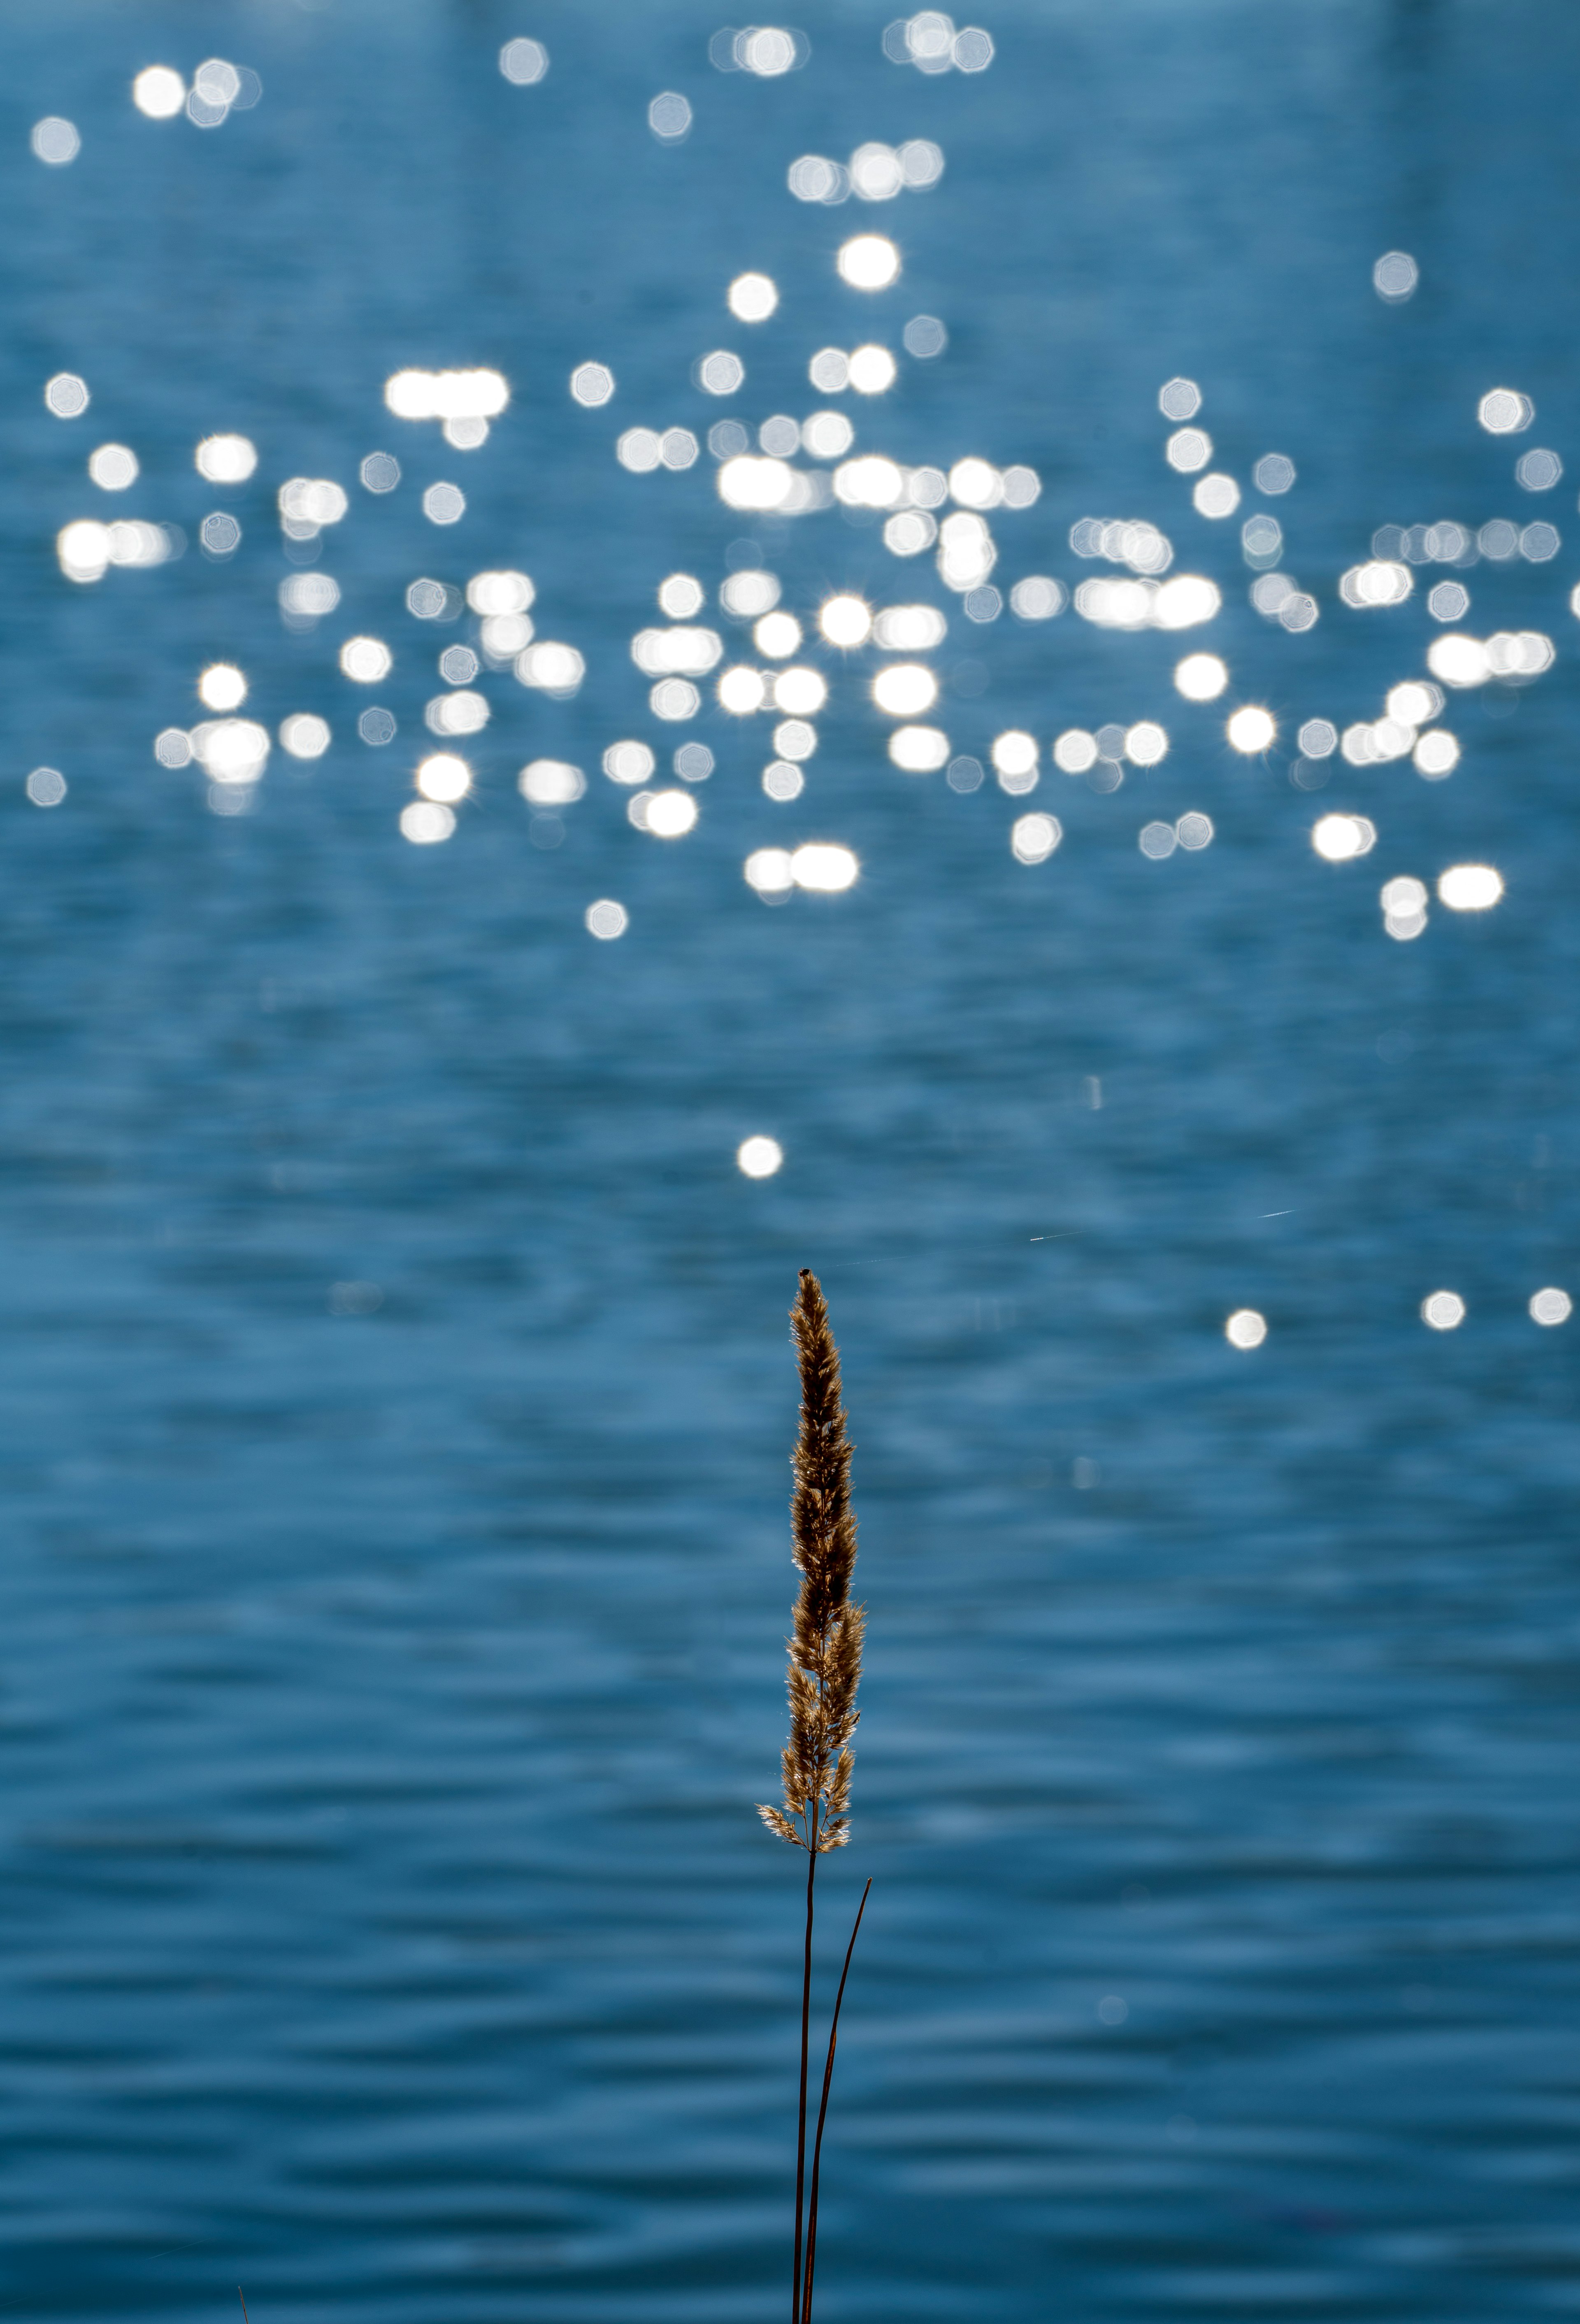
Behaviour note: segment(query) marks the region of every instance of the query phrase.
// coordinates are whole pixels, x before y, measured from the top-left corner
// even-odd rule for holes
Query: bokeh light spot
[[[1485,864],[1464,863],[1446,869],[1437,881],[1437,895],[1446,907],[1457,912],[1480,912],[1494,907],[1506,892],[1502,877],[1495,868]]]
[[[877,290],[888,287],[897,280],[901,270],[900,254],[894,244],[886,237],[874,235],[863,235],[852,238],[840,247],[836,261],[839,275],[849,286],[866,290]]]
[[[1277,736],[1276,722],[1266,709],[1254,706],[1245,706],[1233,713],[1226,724],[1226,736],[1232,747],[1243,755],[1257,755],[1268,750]]]
[[[742,321],[752,323],[762,321],[773,314],[779,305],[779,291],[772,278],[761,272],[748,272],[735,278],[729,286],[725,300],[730,312]]]
[[[1177,689],[1187,701],[1206,702],[1217,698],[1226,687],[1229,678],[1228,669],[1220,658],[1205,652],[1187,656],[1176,668],[1173,679]]]

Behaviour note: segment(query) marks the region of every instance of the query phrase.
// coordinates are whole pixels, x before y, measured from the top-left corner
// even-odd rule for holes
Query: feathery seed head
[[[802,1576],[790,1642],[787,1683],[790,1732],[782,1757],[784,1811],[761,1806],[758,1812],[769,1827],[788,1841],[821,1854],[849,1840],[848,1797],[853,1761],[849,1742],[860,1715],[856,1706],[864,1624],[864,1609],[848,1602],[856,1551],[856,1528],[849,1494],[851,1446],[846,1435],[838,1355],[820,1285],[809,1270],[802,1269],[791,1320],[801,1379],[800,1424],[792,1460],[794,1484],[791,1504],[792,1559]]]

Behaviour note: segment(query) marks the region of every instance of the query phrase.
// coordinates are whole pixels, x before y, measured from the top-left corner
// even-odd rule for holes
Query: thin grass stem
[[[799,2324],[811,2324],[811,2318],[820,2181],[821,2152],[835,2061],[840,2013],[853,1954],[872,1884],[870,1877],[864,1887],[847,1948],[832,2016],[814,2147],[807,2228],[804,2291],[800,2305]]]
[[[794,2254],[792,2273],[792,2324],[799,2324],[803,2239],[808,2083],[814,1907],[814,1878],[818,1852],[814,1845],[808,1849],[805,1932],[798,2132]]]

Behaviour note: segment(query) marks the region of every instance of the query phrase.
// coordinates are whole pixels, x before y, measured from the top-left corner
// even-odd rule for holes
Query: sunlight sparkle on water
[[[446,752],[430,755],[420,763],[414,779],[416,788],[426,800],[448,806],[465,798],[472,788],[471,770],[466,761],[455,754]]]
[[[897,280],[901,270],[900,254],[894,244],[884,236],[862,234],[843,244],[837,254],[836,264],[841,278],[853,288],[872,291],[887,288]]]
[[[1010,729],[997,735],[991,745],[990,755],[1001,788],[1012,796],[1022,796],[1037,787],[1039,750],[1035,738],[1024,730]]]
[[[927,604],[891,606],[879,612],[873,622],[873,635],[877,645],[884,650],[909,653],[929,651],[943,643],[947,631],[947,618],[939,609]]]
[[[609,367],[598,362],[585,362],[575,368],[570,376],[570,391],[575,401],[586,408],[597,408],[608,403],[615,391],[614,374]]]
[[[655,837],[670,840],[688,835],[695,826],[698,818],[698,800],[691,792],[671,788],[646,794],[646,810],[640,826]],[[637,801],[634,798],[631,804],[633,809]]]
[[[790,852],[778,847],[755,850],[747,859],[743,870],[748,884],[767,898],[783,897],[793,886],[816,893],[838,893],[853,886],[859,874],[859,862],[853,852],[840,844],[821,842],[807,844]]]
[[[257,783],[263,777],[271,749],[270,736],[264,727],[250,720],[227,717],[200,723],[189,733],[190,750],[216,786],[245,788]]]
[[[744,876],[747,883],[759,894],[771,898],[781,898],[788,894],[794,884],[791,853],[782,848],[763,848],[755,851],[746,858],[744,867]]]
[[[1052,752],[1055,762],[1062,771],[1073,775],[1084,774],[1095,765],[1099,755],[1095,736],[1084,729],[1069,729],[1061,733],[1053,742]]]
[[[425,706],[424,721],[430,732],[439,736],[453,736],[478,733],[488,724],[491,715],[490,706],[485,696],[471,688],[461,687],[452,693],[434,697]]]
[[[89,456],[88,469],[91,480],[103,490],[115,492],[127,489],[136,481],[140,472],[139,464],[135,455],[129,447],[116,443],[107,443],[97,447]]]
[[[1365,816],[1343,813],[1332,813],[1320,818],[1312,829],[1312,847],[1326,862],[1337,862],[1354,860],[1369,853],[1376,842],[1377,835],[1375,825]]]
[[[851,649],[864,644],[873,630],[873,613],[864,600],[852,595],[840,595],[827,600],[819,610],[818,625],[825,639],[837,648]]]
[[[815,715],[823,707],[827,696],[827,683],[819,670],[797,664],[779,673],[772,681],[773,701],[776,708],[799,716]]]
[[[448,806],[423,798],[411,802],[402,808],[399,819],[399,827],[402,836],[413,844],[425,845],[442,844],[452,836],[456,827],[456,816]]]
[[[568,698],[578,690],[585,674],[585,660],[579,650],[563,642],[545,640],[528,646],[517,658],[513,668],[519,684],[546,693],[556,698]]]
[[[1174,681],[1177,690],[1187,700],[1201,703],[1216,699],[1227,687],[1229,677],[1227,667],[1220,658],[1207,653],[1197,653],[1187,657],[1175,668]]]
[[[187,86],[180,73],[169,66],[155,65],[145,68],[137,73],[131,85],[133,101],[136,108],[149,119],[162,120],[174,118],[181,113],[187,102]]]
[[[1465,863],[1447,868],[1437,881],[1437,897],[1448,908],[1457,912],[1479,912],[1492,908],[1501,899],[1506,889],[1501,876],[1493,866],[1475,863]]]
[[[514,85],[523,87],[534,85],[546,76],[550,66],[549,51],[541,42],[530,37],[517,37],[507,42],[499,51],[499,69],[503,76]]]
[[[938,696],[938,681],[933,672],[924,665],[910,663],[891,665],[878,672],[872,682],[872,696],[878,707],[891,715],[909,718],[931,707]]]
[[[1403,303],[1412,296],[1418,285],[1419,271],[1414,257],[1401,251],[1391,251],[1379,257],[1372,267],[1372,282],[1378,296],[1389,304]]]
[[[1260,706],[1245,706],[1234,712],[1227,722],[1225,731],[1230,744],[1237,752],[1245,755],[1257,755],[1268,750],[1277,736],[1276,724],[1269,712]]]
[[[653,773],[656,762],[653,752],[647,744],[639,741],[622,741],[610,745],[604,753],[602,762],[604,771],[610,780],[623,786],[633,787],[645,782]]]
[[[770,696],[769,681],[763,674],[745,665],[737,665],[725,671],[718,679],[716,689],[716,698],[721,707],[732,715],[744,716],[754,714],[764,706]]]
[[[818,744],[816,728],[804,719],[792,717],[783,721],[775,727],[772,737],[773,748],[781,759],[794,763],[803,761],[814,754]]]
[[[762,617],[754,626],[753,641],[758,652],[771,659],[783,659],[795,653],[802,642],[801,626],[795,617],[785,612],[773,612]]]
[[[1535,416],[1535,406],[1528,397],[1513,389],[1500,386],[1484,394],[1479,402],[1477,416],[1483,429],[1498,435],[1523,432],[1531,423]]]
[[[466,600],[471,611],[486,617],[504,617],[523,614],[534,601],[535,589],[529,576],[520,571],[503,569],[477,573],[467,583]]]
[[[687,622],[702,609],[706,594],[699,581],[689,574],[673,573],[658,586],[657,597],[661,609],[673,621]]]
[[[778,576],[754,565],[747,569],[732,573],[720,587],[719,599],[724,609],[737,620],[752,619],[773,608],[780,601],[781,590]]]
[[[707,675],[718,663],[724,653],[723,639],[713,629],[683,624],[666,630],[649,628],[637,632],[631,642],[632,659],[648,677]],[[686,594],[677,587],[671,593],[676,603]]]
[[[742,321],[752,323],[762,321],[773,314],[779,304],[779,292],[773,280],[764,273],[749,272],[735,278],[727,289],[726,300],[730,312]]]
[[[1422,935],[1428,924],[1428,891],[1424,882],[1410,875],[1399,875],[1385,882],[1379,894],[1383,911],[1385,933],[1397,942],[1409,942]]]
[[[734,394],[745,381],[745,365],[736,355],[728,350],[717,350],[699,357],[694,368],[695,382],[707,392],[720,397]]]
[[[1021,621],[1042,621],[1056,617],[1067,604],[1067,595],[1062,584],[1049,576],[1029,576],[1013,585],[1009,598],[1012,612]]]
[[[1442,779],[1453,772],[1459,761],[1461,751],[1457,739],[1445,729],[1434,729],[1419,736],[1412,753],[1414,765],[1424,779],[1434,781]]]
[[[47,383],[43,392],[46,406],[55,417],[65,420],[79,417],[87,410],[91,400],[86,383],[76,374],[61,373],[52,376]]]
[[[1016,819],[1011,828],[1011,848],[1017,861],[1027,865],[1039,864],[1047,861],[1060,844],[1063,835],[1062,826],[1057,817],[1045,813],[1030,813]]]
[[[771,512],[783,507],[795,490],[796,474],[782,460],[746,454],[725,460],[716,473],[716,488],[720,498],[730,507],[744,512]]]
[[[653,135],[661,144],[673,145],[682,143],[689,134],[693,117],[692,109],[688,100],[680,93],[670,90],[660,92],[650,103],[647,115],[650,128]]]
[[[1199,514],[1213,520],[1220,520],[1232,515],[1240,504],[1241,495],[1239,485],[1230,475],[1215,473],[1203,477],[1195,487],[1192,495],[1193,504]]]
[[[950,749],[948,738],[941,730],[929,725],[907,724],[895,729],[889,740],[889,756],[893,764],[904,772],[919,773],[935,771],[948,761]]]
[[[504,375],[491,369],[446,371],[436,373],[410,368],[392,375],[385,383],[384,401],[393,414],[411,421],[472,418],[494,419],[505,410],[511,396]]]
[[[1213,453],[1213,440],[1205,430],[1195,428],[1185,428],[1178,430],[1168,438],[1165,447],[1165,456],[1169,465],[1180,473],[1194,474],[1206,466]]]
[[[300,761],[312,761],[323,756],[330,745],[331,732],[327,721],[314,714],[300,713],[286,716],[278,729],[281,745],[287,754]]]
[[[517,788],[529,805],[541,809],[557,809],[574,803],[584,796],[587,783],[581,769],[568,762],[547,759],[532,761],[522,768],[517,778]]]
[[[824,460],[838,460],[848,451],[854,440],[855,428],[846,414],[832,411],[820,411],[811,414],[802,424],[800,432],[802,447],[812,457]]]
[[[80,134],[72,122],[60,116],[47,116],[35,123],[30,136],[31,148],[36,158],[51,168],[69,165],[76,158],[81,148]]]
[[[827,843],[808,843],[794,850],[790,859],[791,874],[796,885],[813,893],[838,893],[851,887],[858,877],[860,867],[855,853],[842,845]]]
[[[233,665],[221,663],[209,666],[200,676],[198,686],[199,697],[208,708],[222,712],[235,711],[245,698],[248,691],[247,683],[241,670]]]
[[[852,351],[848,359],[847,374],[849,386],[858,393],[871,395],[883,392],[892,386],[897,376],[897,366],[893,356],[885,347],[876,345],[864,345]]]
[[[194,450],[194,464],[199,474],[214,484],[238,484],[246,482],[257,469],[258,455],[254,444],[247,437],[237,434],[219,434],[202,438]]]
[[[389,672],[393,665],[393,657],[389,649],[382,641],[367,636],[356,636],[346,641],[339,652],[339,666],[344,676],[356,683],[369,684],[380,682]]]
[[[1530,492],[1547,491],[1557,485],[1563,475],[1563,464],[1559,455],[1549,449],[1533,448],[1521,456],[1515,465],[1515,476],[1522,489]]]

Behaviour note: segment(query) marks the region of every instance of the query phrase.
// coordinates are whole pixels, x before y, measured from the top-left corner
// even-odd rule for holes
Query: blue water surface
[[[799,18],[809,55],[778,78],[716,69],[716,18],[674,0],[51,0],[0,24],[0,2305],[14,2322],[232,2317],[240,2282],[255,2324],[777,2320],[786,2311],[798,1979],[798,1868],[753,1813],[772,1795],[795,1384],[784,1319],[801,1265],[819,1270],[836,1323],[857,1445],[862,1590],[871,1609],[855,1843],[825,1874],[823,2001],[862,1880],[874,1882],[845,2014],[819,2264],[819,2313],[871,2322],[1419,2318],[1434,2324],[1570,2315],[1580,2305],[1575,1324],[1538,1327],[1544,1286],[1579,1295],[1575,632],[1580,19],[1561,0],[993,0],[987,69],[929,75],[887,57],[869,0],[817,0]],[[1150,518],[1224,609],[1208,629],[1116,632],[1081,619],[971,623],[927,558],[892,558],[880,517],[753,520],[725,507],[715,466],[630,475],[615,438],[848,410],[860,448],[947,467],[967,453],[1037,470],[1035,506],[992,518],[1004,586],[1093,576],[1069,530],[1085,516]],[[807,648],[835,687],[799,801],[760,788],[769,723],[664,729],[632,663],[665,575],[764,562],[809,624],[835,588],[949,616],[938,718],[957,754],[1039,738],[1035,797],[900,773],[866,693],[873,660]],[[1424,674],[1430,567],[1408,603],[1355,612],[1340,600],[1375,530],[1450,520],[1555,523],[1564,543],[1462,572],[1470,634],[1531,631],[1557,660],[1449,699],[1450,779],[1338,755],[1319,789],[1293,783],[1294,732],[1380,716],[1392,685]],[[587,664],[567,700],[481,678],[490,725],[465,746],[476,778],[448,843],[402,837],[439,650],[476,630],[424,622],[404,593],[417,576],[534,580],[539,635]],[[253,813],[217,813],[152,741],[234,660],[252,714],[333,730],[315,762],[274,751]],[[706,741],[717,761],[688,837],[633,829],[603,750]],[[798,156],[932,139],[942,180],[885,204],[818,207],[787,191]],[[482,447],[391,417],[384,382],[404,366],[493,365],[513,400]],[[1298,480],[1276,504],[1316,627],[1291,635],[1247,602],[1252,465],[1278,449]],[[341,603],[287,630],[275,505],[293,476],[337,480],[350,496],[313,569]],[[131,78],[234,60],[262,99],[204,131],[143,117]],[[1162,459],[1161,383],[1200,383],[1215,463],[1246,492],[1217,522]],[[882,397],[819,396],[807,366],[940,318],[949,344]],[[1064,728],[1156,719],[1169,757],[1112,791],[1057,772]],[[769,908],[741,877],[760,847],[833,840],[859,857],[859,881]],[[121,515],[179,528],[185,554],[76,584],[55,539]],[[1495,866],[1507,892],[1390,940],[1381,882]],[[535,843],[515,776],[552,756],[587,770],[588,795]],[[378,699],[401,723],[386,748],[337,669],[347,636],[384,638],[396,655]],[[845,288],[834,254],[854,232],[900,246],[892,290]],[[206,484],[193,447],[241,431],[261,456],[247,484]],[[1319,815],[1364,816],[1378,838],[1351,864],[1324,862]],[[1196,707],[1171,683],[1180,654],[1208,649],[1229,692]],[[1150,861],[1141,826],[1211,817],[1211,845]],[[725,292],[744,268],[779,285],[769,322],[738,323]],[[1236,704],[1264,703],[1280,725],[1264,756],[1224,741]],[[1057,813],[1064,843],[1045,863],[1015,859],[1011,826]],[[1517,455],[1550,447],[1570,466],[1539,499],[1516,484]],[[28,134],[42,116],[74,122],[74,161],[46,166]],[[1500,385],[1534,402],[1519,437],[1477,424]],[[98,491],[94,447],[131,447],[129,491]],[[740,353],[746,381],[716,401],[692,365]],[[751,1135],[781,1143],[777,1176],[753,1181],[734,1159]],[[547,77],[502,76],[505,41],[546,45]],[[1396,307],[1371,270],[1413,254],[1420,285]],[[573,401],[575,365],[610,365],[614,401]],[[656,95],[688,98],[689,135],[650,132]],[[243,541],[227,561],[198,547],[222,506]],[[84,415],[58,420],[45,383],[87,381]],[[428,521],[421,495],[458,484],[458,525]],[[360,462],[393,452],[397,491],[365,492]],[[1449,1288],[1458,1331],[1424,1327],[1420,1305]],[[23,780],[42,764],[69,788],[41,810]],[[629,915],[618,941],[584,926],[596,899]],[[1224,1319],[1268,1319],[1253,1353],[1231,1347]]]

